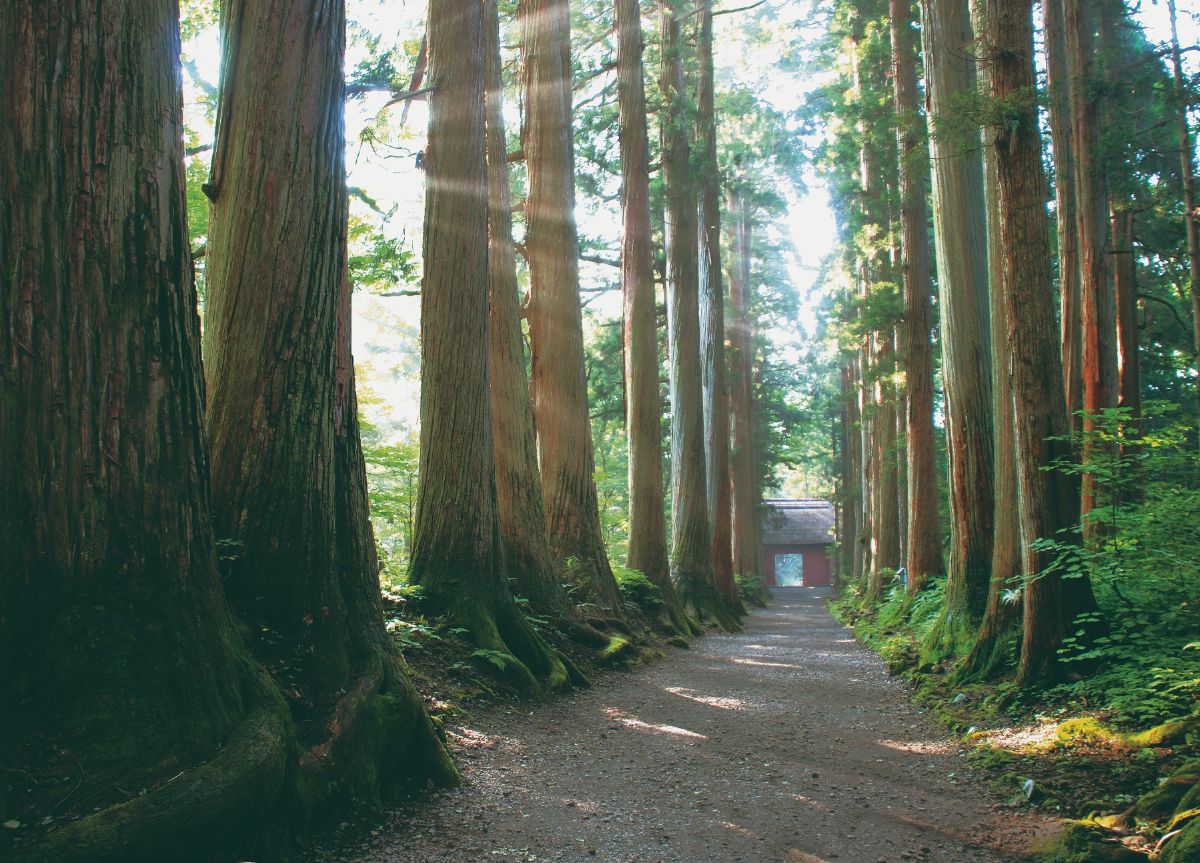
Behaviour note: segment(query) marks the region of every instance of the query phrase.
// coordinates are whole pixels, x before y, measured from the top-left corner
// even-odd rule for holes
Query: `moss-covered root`
[[[961,610],[947,607],[943,611],[920,646],[919,659],[921,667],[932,668],[944,662],[952,662],[966,655],[974,643],[979,621]]]
[[[298,792],[304,812],[314,812],[331,802],[379,811],[401,789],[415,782],[446,786],[458,783],[459,775],[448,752],[411,683],[402,661],[388,646],[383,644],[373,663],[348,688],[326,719],[324,736],[300,755]]]
[[[516,657],[533,673],[543,693],[565,690],[572,686],[570,673],[563,657],[541,638],[515,604],[511,602],[501,602],[496,614],[496,621],[500,636]]]
[[[726,632],[737,632],[742,629],[741,618],[720,593],[716,586],[697,576],[680,575],[681,596],[688,610],[702,624],[714,625]]]
[[[1163,848],[1158,860],[1162,863],[1194,863],[1200,859],[1200,817],[1193,817],[1180,828],[1178,833],[1166,840],[1163,844]]]
[[[183,772],[149,793],[111,806],[53,830],[17,850],[12,863],[119,863],[134,860],[176,861],[190,848],[235,848],[261,829],[259,823],[283,790],[293,747],[287,706],[274,688],[261,679],[255,689],[255,706],[212,759]]]
[[[1040,841],[1034,849],[1034,859],[1040,863],[1146,863],[1147,857],[1119,843],[1116,835],[1093,821],[1065,821],[1061,830]]]
[[[665,604],[656,622],[656,628],[660,634],[672,643],[687,647],[692,639],[700,636],[704,631],[700,624],[686,612],[681,601]]]

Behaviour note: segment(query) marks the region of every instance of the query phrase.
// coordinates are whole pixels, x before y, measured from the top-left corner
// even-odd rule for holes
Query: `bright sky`
[[[397,432],[415,426],[419,393],[415,355],[420,302],[415,298],[381,298],[360,294],[355,297],[354,350],[360,369],[359,387],[379,400],[363,408],[378,426],[394,425]],[[387,97],[377,95],[352,102],[347,109],[349,183],[364,188],[390,215],[385,229],[419,252],[423,209],[423,175],[415,167],[413,154],[423,148],[427,118],[425,102],[412,102],[405,129],[397,130],[399,110],[392,110],[391,149],[358,145],[359,132],[372,120]],[[815,309],[823,292],[818,280],[821,265],[836,244],[836,231],[827,190],[810,169],[805,176],[806,194],[790,201],[785,230],[795,249],[787,268],[801,298],[801,315],[794,331],[771,334],[782,344],[812,335],[817,323]],[[821,80],[779,73],[777,50],[751,50],[740,36],[741,14],[716,18],[716,58],[718,80],[753,84],[780,112],[796,111]],[[419,39],[426,5],[420,0],[348,0],[348,20],[385,39]],[[798,34],[805,44],[819,38],[819,16],[814,23],[813,11],[825,5],[818,0],[770,0],[777,13],[775,33],[781,43]],[[619,212],[615,204],[596,208],[581,207],[578,216],[581,233],[615,243],[619,241]],[[219,79],[219,53],[216,32],[210,32],[183,47],[209,83]],[[1152,42],[1165,42],[1170,38],[1166,3],[1142,0],[1136,14]],[[589,300],[588,308],[600,318],[610,319],[621,315],[618,291]],[[207,126],[195,105],[198,91],[184,74],[189,125],[200,130]],[[581,272],[586,284],[614,283],[615,270],[585,263]],[[1196,14],[1181,13],[1181,38],[1184,44],[1200,41]],[[353,67],[363,55],[352,43],[346,66]],[[369,215],[365,205],[355,199],[351,207],[361,215]],[[505,119],[511,126],[517,115],[511,105]],[[1200,64],[1194,53],[1187,60],[1194,71]],[[718,9],[732,0],[717,0]]]

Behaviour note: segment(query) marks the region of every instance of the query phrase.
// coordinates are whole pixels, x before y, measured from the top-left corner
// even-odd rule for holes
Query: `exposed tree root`
[[[401,659],[385,644],[379,657],[349,687],[326,719],[323,737],[300,754],[299,765],[300,790],[310,812],[336,795],[342,801],[381,809],[405,785],[415,780],[427,780],[441,786],[456,784],[460,777],[407,675]]]
[[[197,857],[196,848],[232,847],[250,841],[283,789],[293,745],[287,708],[278,692],[263,679],[256,686],[257,706],[235,730],[213,758],[179,774],[156,789],[57,828],[19,848],[12,859],[16,863],[125,863],[132,860],[178,861]]]

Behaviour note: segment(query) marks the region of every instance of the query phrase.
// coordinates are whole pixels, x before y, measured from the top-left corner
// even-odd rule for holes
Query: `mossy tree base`
[[[687,610],[699,623],[713,625],[728,633],[737,632],[742,629],[741,618],[737,611],[729,604],[713,582],[701,574],[691,573],[679,573],[678,578],[680,594]]]

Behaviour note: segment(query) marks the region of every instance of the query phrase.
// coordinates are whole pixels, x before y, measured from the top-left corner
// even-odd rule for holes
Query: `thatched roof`
[[[764,501],[763,536],[763,545],[808,545],[832,543],[835,520],[833,503],[818,499],[769,499]]]

